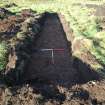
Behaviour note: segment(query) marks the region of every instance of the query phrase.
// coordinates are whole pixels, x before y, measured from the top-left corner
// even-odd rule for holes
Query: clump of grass
[[[105,31],[103,31],[98,33],[97,33],[93,39],[92,38],[93,42],[93,46],[91,51],[93,55],[95,55],[96,58],[103,64],[105,64]]]
[[[0,71],[4,70],[6,66],[7,62],[7,58],[8,48],[6,43],[5,42],[1,42],[0,45]]]

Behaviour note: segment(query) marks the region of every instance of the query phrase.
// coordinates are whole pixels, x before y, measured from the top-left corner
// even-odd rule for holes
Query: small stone
[[[89,84],[93,85],[91,86],[97,85],[96,82],[92,81],[89,82]]]
[[[29,92],[33,92],[33,88],[31,87],[29,87]]]
[[[12,96],[12,93],[9,88],[6,88],[5,91],[5,95],[8,96]]]

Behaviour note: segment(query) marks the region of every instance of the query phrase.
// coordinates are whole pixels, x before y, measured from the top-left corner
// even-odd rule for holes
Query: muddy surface
[[[65,21],[61,22],[63,19],[56,14],[52,14],[46,13],[43,19],[39,16],[36,15],[34,11],[28,10],[23,10],[20,14],[19,16],[9,16],[0,21],[0,27],[1,41],[5,40],[10,44],[12,49],[10,50],[9,59],[7,66],[8,73],[10,74],[8,79],[12,81],[12,87],[10,83],[9,85],[0,82],[0,104],[3,105],[105,105],[105,82],[104,80],[100,80],[100,76],[95,71],[91,69],[89,65],[85,64],[86,63],[81,60],[72,56],[71,43],[66,37],[67,33],[70,34],[69,33],[68,28]],[[54,53],[54,58],[52,62],[51,54],[52,55],[51,51],[43,51],[40,49],[64,49],[62,50],[55,50]],[[40,25],[42,25],[42,27],[40,33],[39,32]],[[83,59],[87,58],[86,57],[85,55]],[[26,61],[28,62],[24,64],[25,60]],[[20,73],[22,73],[22,76],[20,76]],[[19,75],[18,78],[15,76]],[[22,32],[20,33],[18,35],[18,32]],[[43,25],[40,23],[44,23]],[[17,81],[15,80],[20,79]],[[26,39],[29,38],[28,40]],[[67,28],[67,32],[66,31]]]

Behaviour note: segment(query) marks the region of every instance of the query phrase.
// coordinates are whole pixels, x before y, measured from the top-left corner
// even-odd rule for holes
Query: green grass
[[[8,49],[7,51],[8,48],[5,42],[1,42],[0,45],[0,71],[4,70],[6,66],[7,62],[7,53]]]
[[[66,11],[64,15],[65,15],[66,20],[69,22],[70,26],[74,31],[74,34],[77,36],[81,36],[82,35],[86,37],[90,37],[97,33],[98,31],[97,23],[95,21],[95,17],[93,16],[89,16],[92,11],[91,9],[83,8],[82,8],[78,6],[72,7],[74,6],[70,7],[69,7],[68,11]]]
[[[98,60],[103,64],[105,64],[105,31],[101,31],[103,32],[98,32],[93,39],[93,47],[91,51],[93,55],[95,55]]]

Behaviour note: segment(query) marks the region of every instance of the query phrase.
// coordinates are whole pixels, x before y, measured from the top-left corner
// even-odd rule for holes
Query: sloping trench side
[[[76,70],[72,68],[72,62],[69,49],[68,48],[67,43],[66,36],[63,29],[57,14],[48,14],[46,17],[46,19],[42,30],[39,35],[41,35],[40,36],[37,41],[34,42],[33,47],[33,52],[30,60],[29,63],[26,68],[25,73],[24,79],[27,80],[35,79],[38,78],[46,80],[54,83],[58,85],[70,85],[76,82],[77,78],[77,74]],[[64,49],[64,51],[54,51],[54,64],[52,64],[51,59],[51,51],[45,51],[43,52],[38,50],[43,49],[52,49],[50,48],[57,49]]]

